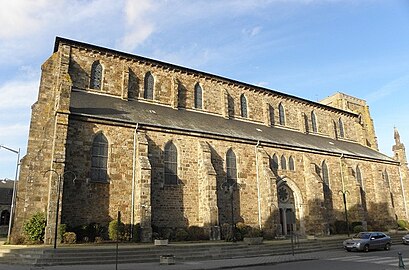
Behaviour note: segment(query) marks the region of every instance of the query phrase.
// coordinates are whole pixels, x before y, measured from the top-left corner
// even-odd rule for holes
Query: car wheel
[[[365,245],[363,249],[364,252],[368,252],[369,250],[369,245]]]
[[[391,244],[390,243],[386,243],[384,247],[385,250],[390,250],[391,246]]]

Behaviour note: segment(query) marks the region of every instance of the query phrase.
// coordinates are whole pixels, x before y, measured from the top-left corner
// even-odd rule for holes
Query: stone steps
[[[175,256],[178,261],[208,260],[266,256],[288,254],[292,253],[291,243],[288,241],[272,241],[266,242],[261,245],[247,245],[242,242],[234,243],[229,243],[223,242],[212,244],[172,244],[158,247],[151,245],[141,247],[137,245],[133,246],[128,245],[124,246],[119,245],[118,256],[118,263],[133,263],[158,262],[160,256],[170,254]],[[112,246],[101,246],[70,248],[61,247],[56,249],[13,249],[0,255],[0,263],[15,264],[25,264],[41,266],[52,265],[98,264],[114,264],[116,261],[116,248]],[[302,241],[293,247],[296,253],[302,253],[325,249],[325,250],[342,248],[342,241],[338,239],[334,239],[331,241],[320,241],[316,240],[306,241]]]
[[[199,261],[209,260],[254,257],[291,254],[292,248],[290,240],[275,240],[273,241],[265,241],[260,245],[248,245],[242,242],[231,243],[227,242],[187,243],[171,243],[167,246],[155,246],[151,244],[120,244],[118,251],[118,263],[137,263],[158,262],[161,255],[171,255],[175,256],[177,261]],[[69,246],[60,246],[55,250],[51,248],[28,248],[0,249],[0,263],[13,264],[21,264],[41,266],[54,265],[103,264],[115,264],[116,260],[116,249],[114,244],[86,246],[81,245]],[[294,244],[294,252],[298,254],[323,250],[327,250],[342,249],[342,241],[348,237],[340,236],[331,236],[333,237],[323,238],[312,240],[302,239]],[[401,244],[401,240],[402,234],[391,235],[394,244]]]

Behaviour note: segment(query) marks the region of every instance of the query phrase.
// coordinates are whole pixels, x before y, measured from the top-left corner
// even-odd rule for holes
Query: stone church
[[[335,221],[345,221],[346,209],[349,222],[360,222],[373,228],[386,228],[396,223],[396,219],[408,219],[409,180],[404,147],[395,129],[394,158],[389,157],[379,152],[373,123],[368,106],[364,100],[340,93],[316,102],[261,87],[183,67],[89,44],[57,37],[53,54],[43,65],[38,100],[33,104],[27,154],[22,160],[17,194],[16,217],[13,228],[13,236],[21,235],[23,222],[37,212],[45,212],[47,217],[46,244],[53,240],[56,221],[72,226],[86,225],[94,222],[107,226],[120,210],[123,223],[141,226],[142,241],[150,241],[153,227],[184,228],[190,226],[199,226],[208,229],[239,222],[285,235],[295,231],[303,235],[332,233]]]

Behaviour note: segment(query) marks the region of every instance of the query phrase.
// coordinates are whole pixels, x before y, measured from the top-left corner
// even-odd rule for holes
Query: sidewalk
[[[213,260],[190,262],[186,262],[178,263],[177,258],[176,259],[176,264],[172,265],[160,265],[159,262],[155,263],[122,264],[118,264],[118,270],[194,270],[226,269],[240,267],[246,267],[260,265],[268,265],[296,261],[311,260],[318,259],[318,257],[312,253],[305,254],[295,254],[295,256],[289,255],[261,257],[242,258],[219,260]],[[55,266],[43,266],[39,267],[24,265],[8,265],[0,264],[0,270],[38,270],[42,269],[47,270],[70,270],[74,269],[79,270],[110,270],[115,269],[115,264],[99,265],[77,265]]]

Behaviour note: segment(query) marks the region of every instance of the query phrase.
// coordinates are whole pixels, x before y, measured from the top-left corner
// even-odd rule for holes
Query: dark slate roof
[[[94,117],[102,119],[118,121],[135,124],[138,123],[141,127],[146,126],[160,127],[204,134],[216,135],[231,138],[248,140],[255,142],[274,144],[278,147],[293,147],[307,151],[315,151],[339,155],[344,154],[344,156],[366,158],[380,160],[388,162],[394,162],[391,158],[379,152],[356,143],[333,139],[321,136],[310,134],[306,134],[296,131],[275,127],[268,127],[262,124],[232,119],[226,119],[222,117],[201,112],[174,109],[170,107],[147,103],[134,100],[128,101],[115,97],[95,94],[82,91],[72,91],[70,108],[71,114]]]

